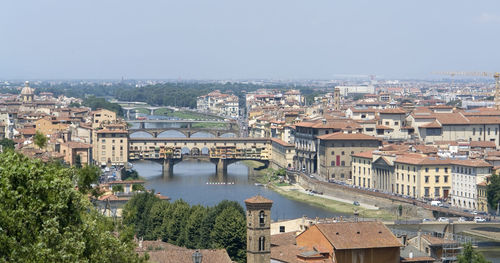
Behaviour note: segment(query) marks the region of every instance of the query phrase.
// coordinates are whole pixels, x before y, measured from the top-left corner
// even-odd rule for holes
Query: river
[[[139,172],[140,176],[147,180],[145,185],[147,189],[154,189],[164,195],[168,196],[173,200],[182,199],[192,205],[200,204],[207,206],[212,206],[225,199],[238,201],[243,207],[245,199],[256,195],[260,195],[274,201],[271,212],[271,216],[273,220],[289,219],[305,216],[312,218],[318,217],[323,218],[328,218],[346,215],[339,213],[334,213],[324,209],[304,203],[288,199],[265,187],[261,186],[256,186],[254,181],[249,176],[250,168],[242,163],[236,163],[229,166],[227,174],[224,178],[219,179],[216,175],[214,164],[206,162],[188,161],[184,161],[175,165],[173,175],[168,178],[163,178],[161,165],[152,161],[137,161],[133,163],[135,169]]]

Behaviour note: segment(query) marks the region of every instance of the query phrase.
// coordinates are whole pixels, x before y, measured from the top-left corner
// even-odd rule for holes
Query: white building
[[[235,118],[239,118],[239,100],[237,96],[228,94],[224,94],[217,90],[205,95],[201,96],[197,98],[197,109],[200,111],[210,113],[221,116]]]
[[[369,86],[337,86],[334,88],[338,88],[340,89],[340,93],[343,97],[344,96],[355,94],[375,94],[375,87],[371,85],[367,85]]]
[[[457,207],[469,209],[479,209],[478,203],[477,184],[485,182],[487,176],[491,175],[491,170],[492,166],[488,163],[482,160],[456,160],[452,162],[452,205]]]

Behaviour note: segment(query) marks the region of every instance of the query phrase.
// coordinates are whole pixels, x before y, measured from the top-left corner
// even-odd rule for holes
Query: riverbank
[[[250,168],[249,174],[255,182],[263,184],[272,190],[289,199],[310,204],[319,207],[326,209],[335,213],[341,213],[353,215],[356,210],[361,218],[375,218],[383,220],[393,220],[397,217],[395,213],[382,209],[369,209],[359,206],[352,205],[352,201],[343,202],[336,200],[333,200],[338,198],[333,197],[329,198],[329,196],[306,193],[304,188],[297,184],[293,185],[282,183],[278,180],[271,180],[269,175],[270,171],[269,169],[257,170],[252,169],[262,165],[259,163],[248,161],[244,161],[242,162]]]

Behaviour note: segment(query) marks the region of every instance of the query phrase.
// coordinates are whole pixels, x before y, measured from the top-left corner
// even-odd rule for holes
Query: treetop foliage
[[[74,182],[78,176],[74,168],[64,168],[59,165],[30,159],[20,154],[9,151],[0,155],[0,221],[0,262],[137,262],[142,261],[134,251],[134,244],[129,240],[120,240],[113,234],[114,228],[112,222],[95,211],[85,195],[75,189]]]
[[[223,201],[213,207],[191,206],[183,200],[177,200],[172,203],[160,200],[152,193],[141,193],[134,196],[125,206],[123,213],[123,223],[133,228],[138,237],[142,237],[146,240],[155,240],[159,239],[172,244],[189,248],[209,249],[218,248],[226,249],[230,257],[234,260],[240,262],[244,262],[246,257],[246,222],[245,213],[243,207],[234,201]]]

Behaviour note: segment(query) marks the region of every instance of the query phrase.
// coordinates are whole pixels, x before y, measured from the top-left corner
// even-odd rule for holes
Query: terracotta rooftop
[[[258,195],[253,197],[252,197],[245,200],[245,203],[255,204],[258,203],[263,203],[272,204],[273,202],[273,201],[262,196]]]
[[[373,151],[366,151],[364,152],[356,153],[351,156],[356,157],[369,158],[369,159],[373,158]]]
[[[291,144],[284,141],[276,138],[274,138],[270,139],[274,142],[275,142],[283,146],[292,147],[295,145],[293,144]]]
[[[490,148],[496,148],[496,145],[494,141],[471,141],[470,143],[470,147]]]
[[[327,134],[316,137],[322,140],[376,140],[376,141],[381,140],[375,137],[361,133],[350,133],[336,132],[338,133]]]
[[[405,114],[406,112],[406,111],[400,108],[390,108],[386,109],[383,109],[378,112],[381,114]]]
[[[319,224],[315,225],[334,247],[336,250],[351,249],[373,248],[394,247],[401,247],[402,245],[387,227],[382,222],[338,222],[340,223]]]
[[[483,160],[477,159],[469,159],[465,160],[453,160],[451,163],[455,165],[459,165],[473,167],[493,167],[491,164]]]

